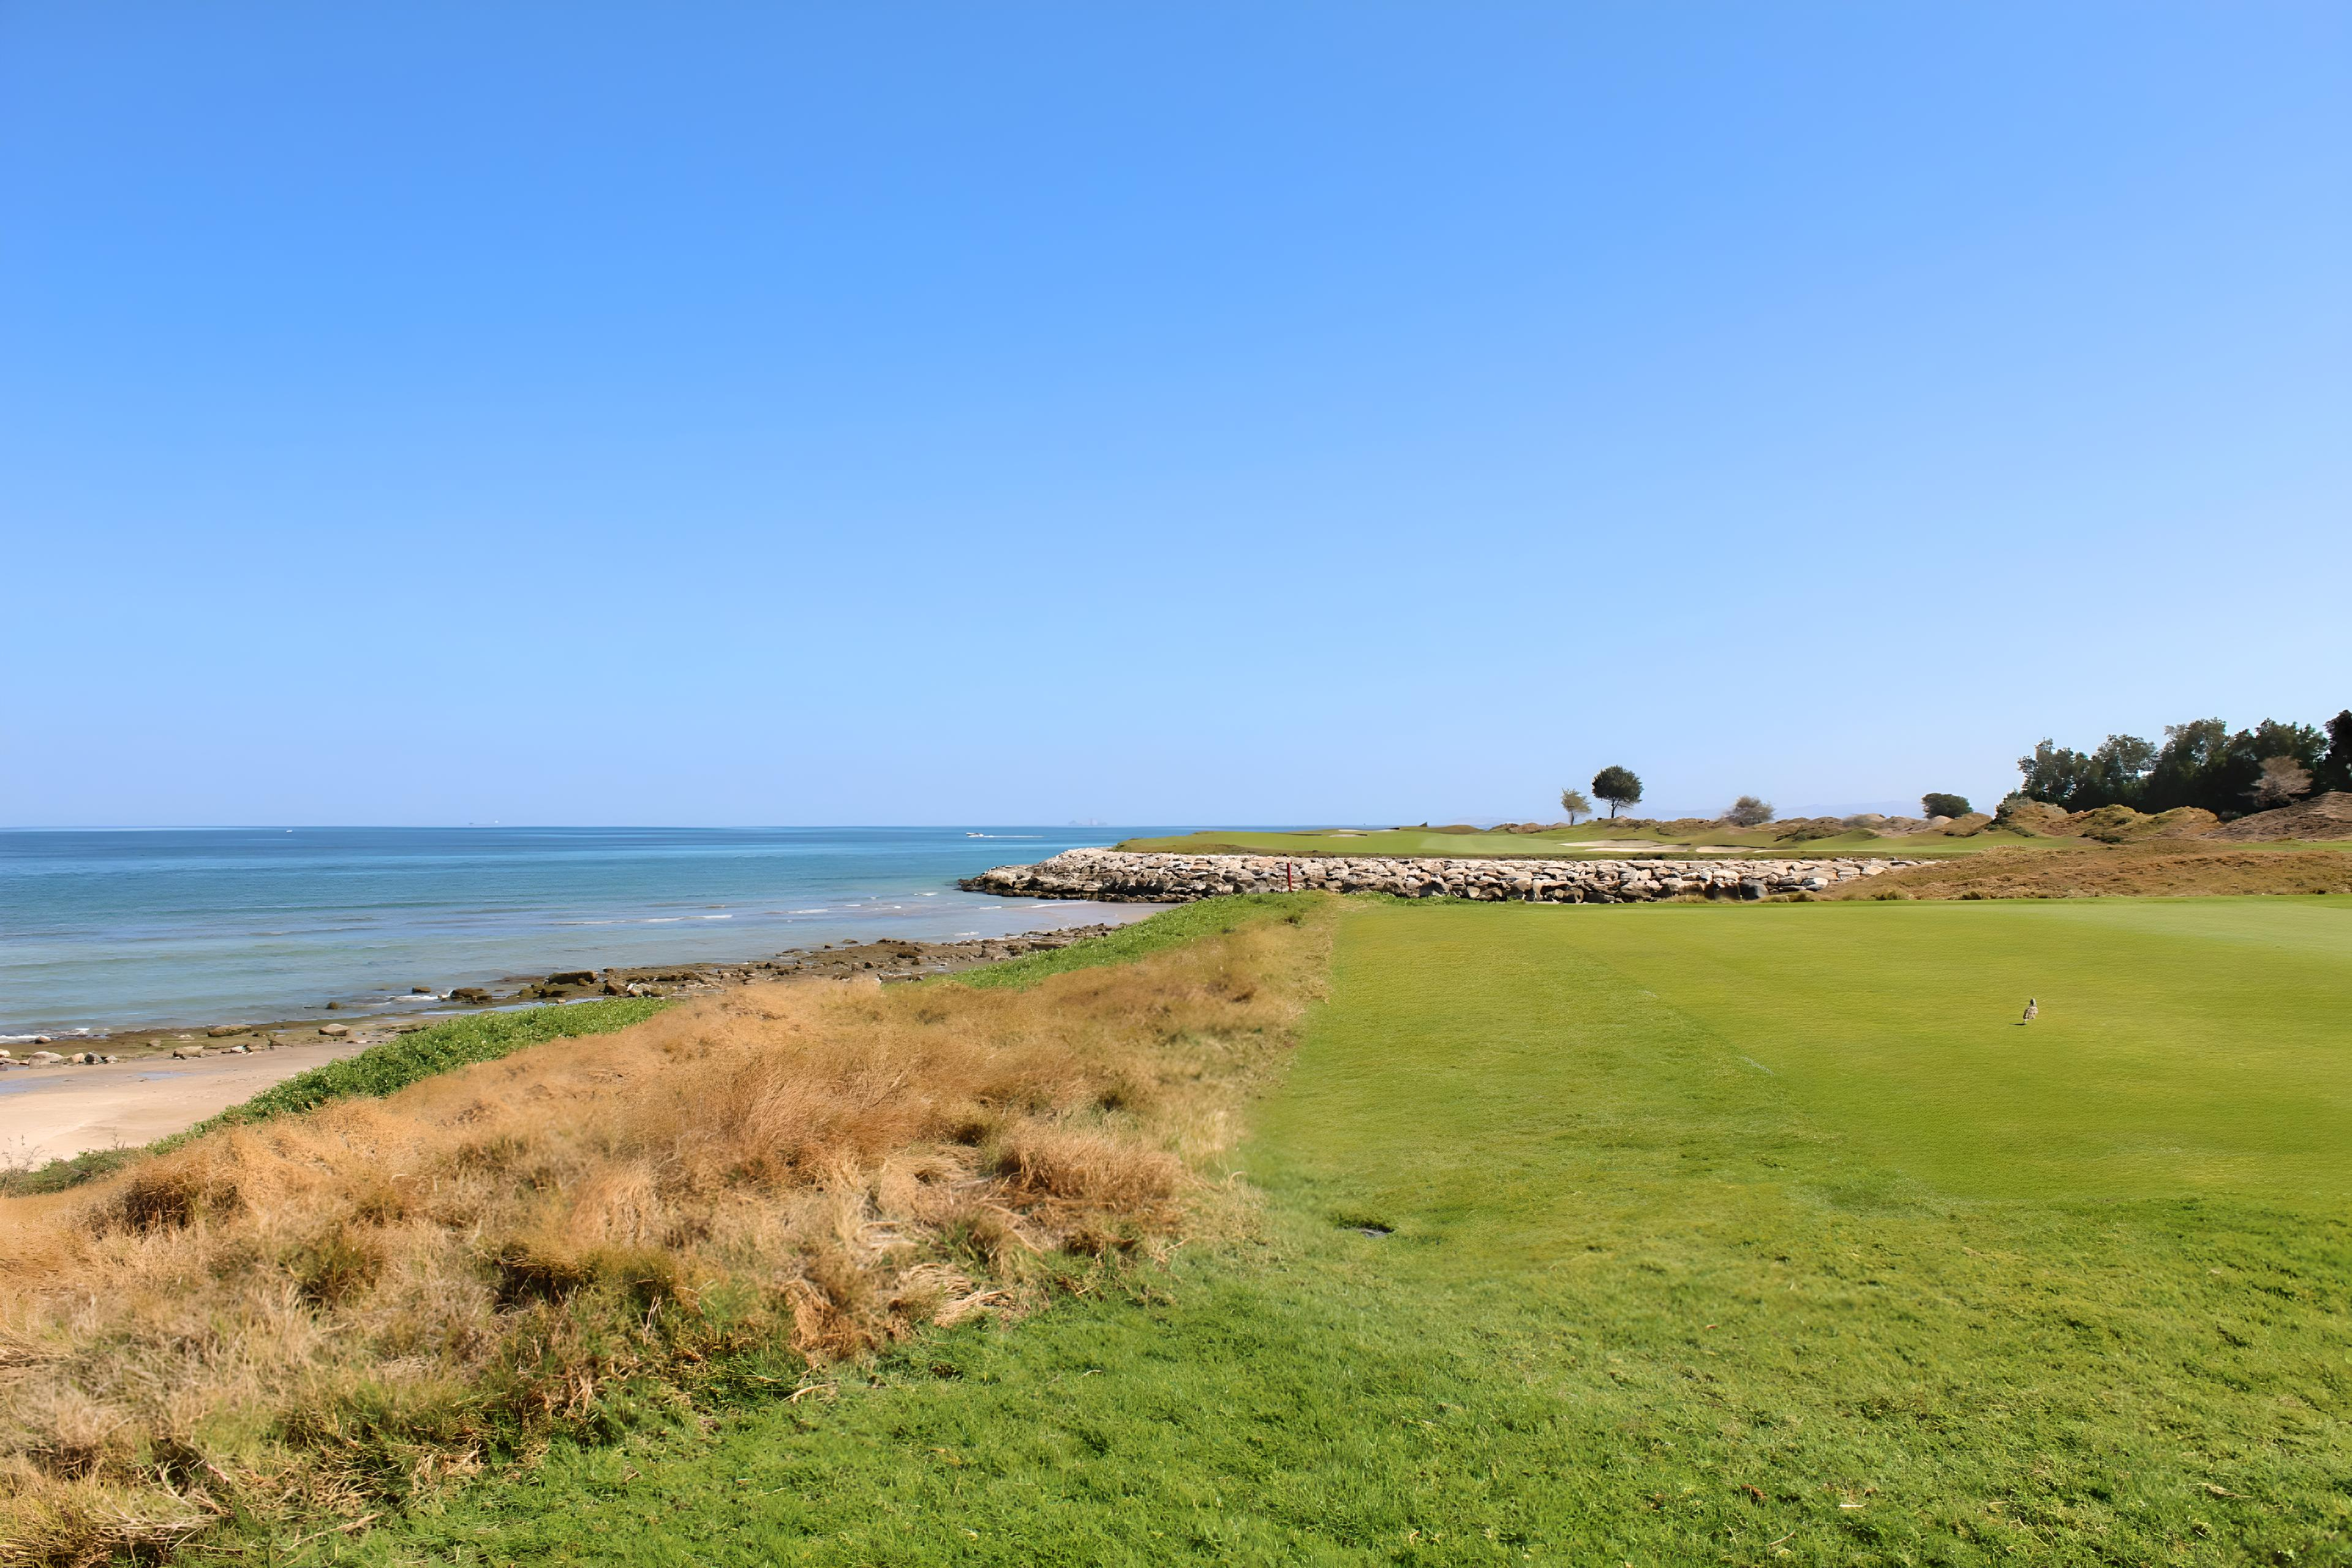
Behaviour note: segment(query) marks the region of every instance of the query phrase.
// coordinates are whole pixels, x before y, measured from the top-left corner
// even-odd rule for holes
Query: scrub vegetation
[[[1033,966],[1017,985],[812,984],[738,990],[599,1037],[532,1046],[493,1029],[467,1037],[498,1058],[460,1066],[412,1051],[332,1087],[316,1082],[75,1191],[8,1202],[0,1234],[0,1563],[81,1563],[206,1536],[306,1531],[370,1521],[556,1435],[608,1436],[635,1421],[799,1379],[810,1366],[868,1353],[921,1329],[1027,1308],[1058,1287],[1081,1290],[1169,1245],[1208,1190],[1193,1172],[1238,1135],[1240,1100],[1280,1056],[1320,966],[1321,906],[1301,898],[1184,910],[1174,943],[1122,933],[1130,963]],[[436,1064],[445,1069],[395,1089],[394,1079]]]
[[[472,1063],[492,1061],[548,1040],[609,1033],[640,1023],[669,1005],[656,999],[620,999],[556,1006],[541,1006],[461,1017],[414,1031],[289,1079],[170,1142],[173,1146],[221,1127],[247,1124],[318,1107],[341,1099],[383,1097],[421,1080]]]
[[[2111,847],[2008,850],[1915,867],[1839,887],[1820,897],[1836,900],[2003,899],[2352,893],[2352,855],[2340,850],[2233,846],[2207,847],[2161,841]]]
[[[1993,847],[2045,844],[2045,838],[1990,827],[1962,838],[1937,832],[1890,837],[1868,830],[1799,821],[1743,827],[1723,820],[1603,818],[1574,826],[1516,825],[1484,830],[1468,825],[1365,829],[1343,828],[1289,831],[1208,830],[1193,834],[1123,841],[1117,848],[1135,852],[1452,858],[1686,858],[1716,851],[1729,855],[1787,854],[1811,856],[1843,854],[1932,858],[1968,855]]]
[[[2012,796],[1999,818],[1980,815],[1959,820],[1947,829],[1893,834],[1847,819],[1792,818],[1746,826],[1725,819],[1603,819],[1578,826],[1515,824],[1483,829],[1469,826],[1282,831],[1209,830],[1184,836],[1126,840],[1117,847],[1130,852],[1446,858],[1604,858],[1823,856],[1959,859],[1996,850],[2074,851],[2105,844],[2161,844],[2174,850],[2208,847],[2259,854],[2290,853],[2320,844],[2352,848],[2352,815],[2336,811],[2334,803],[2352,804],[2352,796],[2335,795],[2286,811],[2242,819],[2207,842],[2194,843],[2221,826],[2212,815],[2188,809],[2151,817],[2125,807],[2098,807],[2075,815]],[[2289,830],[2256,838],[2250,831],[2273,821]]]
[[[469,1063],[491,1060],[546,1040],[610,1032],[641,1021],[668,1004],[656,1000],[630,999],[543,1006],[460,1016],[434,1024],[298,1075],[193,1129],[144,1148],[99,1150],[31,1168],[0,1171],[0,1197],[58,1192],[119,1170],[149,1154],[163,1152],[219,1127],[247,1123],[316,1107],[337,1099],[386,1095],[422,1079]]]

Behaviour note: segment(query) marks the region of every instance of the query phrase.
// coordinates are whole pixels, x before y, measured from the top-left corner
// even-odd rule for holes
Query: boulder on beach
[[[491,994],[488,990],[478,987],[457,987],[449,993],[449,999],[462,1004],[476,1005],[486,1005],[492,1001]]]
[[[339,1023],[330,1023],[319,1026],[318,1034],[332,1037],[340,1037],[349,1034],[349,1026]]]
[[[215,1038],[231,1037],[247,1032],[243,1026],[225,1025],[211,1027],[206,1031],[208,1036]]]
[[[543,984],[551,986],[587,985],[598,983],[600,976],[593,969],[551,973]]]

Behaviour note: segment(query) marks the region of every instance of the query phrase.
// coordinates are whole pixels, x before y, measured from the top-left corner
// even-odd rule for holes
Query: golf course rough
[[[2352,906],[2335,899],[1582,908],[1359,901],[1343,916],[1328,998],[1237,1162],[1258,1203],[1246,1240],[1188,1249],[1129,1296],[1071,1300],[1020,1324],[965,1327],[718,1424],[576,1449],[371,1535],[310,1542],[299,1560],[749,1563],[2241,1563],[2347,1561],[2352,1189]]]

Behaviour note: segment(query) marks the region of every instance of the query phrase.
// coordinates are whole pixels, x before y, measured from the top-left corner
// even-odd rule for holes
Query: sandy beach
[[[101,1149],[136,1146],[183,1130],[303,1071],[364,1048],[360,1041],[322,1042],[318,1044],[184,1061],[156,1059],[15,1072],[0,1079],[0,1163],[26,1166]]]

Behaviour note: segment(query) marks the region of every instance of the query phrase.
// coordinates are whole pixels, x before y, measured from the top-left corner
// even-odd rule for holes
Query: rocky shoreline
[[[554,972],[542,976],[509,976],[496,987],[458,987],[441,994],[419,988],[418,1000],[425,1004],[455,1003],[455,1008],[421,1014],[334,1016],[328,1018],[121,1031],[105,1036],[32,1037],[22,1047],[0,1049],[0,1070],[177,1058],[181,1059],[333,1044],[364,1047],[476,1011],[540,1003],[565,1003],[611,997],[685,997],[719,993],[730,987],[793,980],[872,977],[887,983],[950,973],[1058,948],[1118,929],[1112,924],[1095,924],[1014,936],[940,942],[890,939],[782,952],[771,959],[731,963],[703,963]],[[344,1015],[342,1003],[329,1002],[325,1010]]]
[[[1253,855],[1191,855],[1074,849],[1033,865],[999,867],[958,884],[967,890],[996,895],[1126,901],[1182,901],[1238,893],[1318,890],[1535,902],[1621,903],[1696,898],[1755,900],[1814,893],[1862,878],[1927,863],[1916,858],[1854,857],[1614,860],[1441,859],[1359,857],[1297,858]]]

